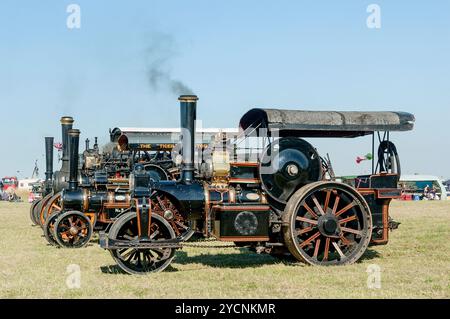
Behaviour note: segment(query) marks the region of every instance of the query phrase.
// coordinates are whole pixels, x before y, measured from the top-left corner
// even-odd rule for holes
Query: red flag
[[[63,146],[62,143],[54,143],[54,147],[58,150],[62,150]]]

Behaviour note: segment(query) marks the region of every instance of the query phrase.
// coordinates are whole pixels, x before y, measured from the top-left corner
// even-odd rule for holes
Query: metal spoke
[[[325,247],[323,261],[327,261],[328,260],[329,250],[330,240],[331,242],[330,238],[326,238]]]
[[[323,210],[326,214],[328,208],[331,195],[331,190],[327,190],[329,191],[326,191],[326,195],[325,202],[323,209]]]
[[[363,232],[362,234],[362,231],[357,230],[345,227],[341,227],[341,230],[344,232],[346,232],[354,234],[361,236],[362,236]]]
[[[313,230],[313,227],[307,227],[303,229],[299,229],[297,232],[297,236],[301,235],[310,231]]]
[[[343,234],[341,234],[340,237],[339,237],[344,245],[349,246],[351,245],[351,243],[348,239],[343,236]]]
[[[149,238],[150,239],[156,238],[154,237],[156,236],[160,233],[159,232],[157,229],[156,232],[155,230]]]
[[[125,259],[125,262],[129,262],[131,263],[133,258],[134,258],[136,252],[134,249],[131,254]]]
[[[308,223],[313,225],[317,225],[318,223],[319,222],[311,219],[310,219],[302,217],[300,217],[300,216],[295,219],[298,221],[300,221]]]
[[[306,202],[302,205],[311,215],[311,216],[317,219],[318,217],[316,213],[310,208]]]
[[[137,251],[137,265],[142,265],[141,256],[141,252],[139,251]]]
[[[189,227],[185,225],[178,221],[175,221],[175,224],[179,226],[184,229],[189,229]]]
[[[129,249],[126,249],[123,254],[121,252],[122,259],[126,259],[128,257],[133,253],[134,253],[135,249],[133,248]]]
[[[337,217],[341,215],[346,212],[352,208],[357,204],[354,201],[352,202],[343,208],[334,215]]]
[[[357,219],[357,216],[355,215],[353,215],[351,216],[341,220],[339,220],[339,223],[342,224],[352,221]]]
[[[166,210],[166,206],[165,206],[163,201],[161,200],[159,196],[156,197],[162,210],[162,211]]]
[[[144,263],[144,270],[146,271],[151,269],[151,262],[148,251],[143,251]]]
[[[321,239],[318,239],[316,242],[314,253],[313,257],[317,258],[319,252],[320,242],[321,244]]]
[[[68,230],[60,233],[62,234],[60,235],[66,235],[68,238],[69,236],[70,231]]]
[[[341,257],[341,258],[345,258],[345,255],[344,254],[336,242],[333,242],[332,244],[338,253]]]
[[[337,210],[339,202],[340,202],[340,198],[338,194],[336,194],[336,197],[332,211],[332,214],[335,214]]]
[[[311,197],[314,203],[321,215],[325,215],[325,213],[322,208],[322,207],[318,201],[315,195],[312,195]]]
[[[300,248],[302,248],[310,243],[320,236],[320,232],[318,232],[316,233],[306,240],[304,241],[300,244]]]

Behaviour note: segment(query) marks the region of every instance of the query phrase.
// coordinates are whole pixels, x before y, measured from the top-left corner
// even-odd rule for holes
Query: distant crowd
[[[11,202],[16,201],[20,201],[20,197],[18,197],[13,187],[10,187],[5,190],[2,181],[0,181],[0,201],[9,201]]]
[[[438,194],[437,195],[437,190],[435,186],[432,187],[432,188],[428,185],[425,186],[422,197],[423,200],[440,200],[440,198]]]

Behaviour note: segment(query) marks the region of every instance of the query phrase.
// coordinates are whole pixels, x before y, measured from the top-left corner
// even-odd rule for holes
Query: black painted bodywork
[[[157,191],[166,194],[178,207],[182,215],[189,220],[194,220],[203,218],[205,206],[205,197],[203,185],[199,182],[194,182],[190,184],[186,184],[175,181],[161,181],[152,184],[152,191]]]
[[[265,210],[254,209],[261,206],[236,204],[226,204],[218,206],[212,208],[212,219],[214,224],[213,231],[214,237],[224,239],[230,238],[239,240],[246,237],[259,238],[269,238],[269,225],[270,207],[267,205]]]

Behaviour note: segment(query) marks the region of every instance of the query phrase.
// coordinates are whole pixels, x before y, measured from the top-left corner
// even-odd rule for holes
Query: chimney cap
[[[63,116],[60,121],[61,121],[61,124],[73,124],[74,121],[72,117],[68,116]]]
[[[195,95],[180,95],[178,99],[179,101],[186,102],[196,102],[199,98]]]
[[[70,129],[69,131],[68,129],[68,134],[72,136],[79,136],[80,134],[80,130],[76,129]]]

